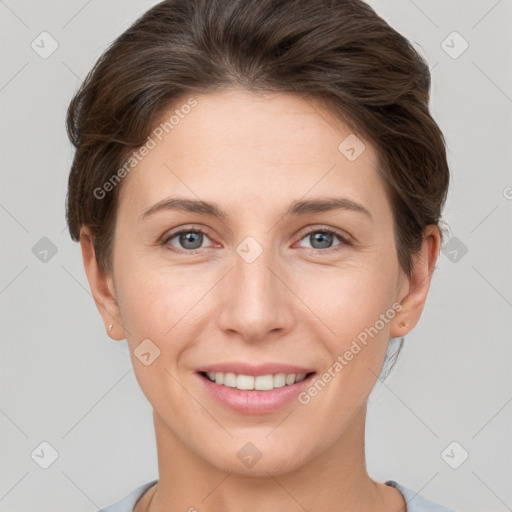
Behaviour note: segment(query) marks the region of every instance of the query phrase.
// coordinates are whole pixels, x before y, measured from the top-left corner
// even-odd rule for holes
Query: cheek
[[[391,308],[395,300],[397,273],[393,266],[375,262],[375,264],[359,265],[341,265],[337,268],[331,267],[315,271],[313,275],[303,274],[301,281],[296,283],[297,294],[311,310],[308,315],[314,314],[324,325],[329,333],[338,340],[347,340],[351,337],[356,335],[363,329],[372,325]]]
[[[180,340],[184,347],[187,339],[194,336],[194,324],[200,325],[201,312],[210,311],[215,292],[211,293],[223,271],[216,266],[190,266],[168,261],[164,255],[148,258],[136,251],[119,251],[116,261],[116,286],[123,323],[129,332],[127,338],[132,349],[144,339],[149,338],[168,349],[167,340],[173,340],[173,351],[180,350]],[[289,283],[298,299],[291,297],[287,307],[293,308],[298,323],[305,317],[326,333],[325,340],[332,339],[334,348],[341,349],[366,328],[370,327],[392,306],[397,276],[397,264],[390,251],[383,250],[382,244],[377,251],[369,251],[363,255],[347,255],[346,259],[333,264],[315,265],[310,262],[300,268],[288,268],[282,274],[283,280]]]
[[[390,324],[396,313],[393,291],[394,283],[388,278],[382,278],[385,274],[369,271],[363,272],[348,272],[325,279],[319,289],[315,286],[314,291],[308,295],[308,304],[312,309],[317,305],[315,313],[321,320],[321,324],[316,321],[316,325],[328,326],[327,334],[321,340],[328,356],[324,358],[324,366],[318,378],[321,382],[311,391],[314,395],[319,388],[317,405],[326,416],[332,419],[333,436],[338,427],[348,421],[347,417],[359,410],[372,390],[379,375],[385,358],[389,336]]]
[[[184,354],[193,347],[198,339],[201,325],[199,315],[201,308],[198,302],[205,293],[204,286],[200,280],[189,275],[184,275],[176,269],[147,267],[141,262],[131,261],[132,265],[124,264],[124,272],[118,273],[120,299],[119,304],[123,323],[129,331],[126,335],[135,373],[140,386],[150,403],[157,404],[169,392],[168,387],[175,392],[175,401],[181,403],[182,394],[174,379],[181,380],[180,363]]]
[[[120,259],[116,274],[119,297],[119,305],[123,322],[129,332],[127,336],[130,345],[137,343],[139,338],[152,338],[157,343],[163,343],[167,339],[174,338],[176,330],[190,321],[189,316],[193,311],[194,306],[204,294],[204,283],[192,271],[185,271],[179,267],[173,267],[168,264],[161,264],[156,265],[152,262],[134,258]]]
[[[323,274],[318,272],[314,279],[303,281],[301,296],[317,318],[315,322],[325,334],[322,340],[328,356],[325,370],[334,374],[332,390],[333,403],[340,400],[339,392],[343,394],[347,406],[356,408],[362,399],[370,392],[381,369],[386,353],[391,322],[396,314],[396,283],[398,271],[393,259],[378,256],[366,259],[367,265],[355,264],[327,270]],[[308,318],[314,320],[310,312]],[[327,374],[325,381],[331,379]]]

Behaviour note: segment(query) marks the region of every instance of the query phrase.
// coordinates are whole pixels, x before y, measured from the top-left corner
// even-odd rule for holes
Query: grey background
[[[73,93],[106,46],[155,2],[130,0],[0,1],[2,58],[0,63],[1,149],[0,225],[1,229],[0,464],[0,511],[92,511],[116,501],[136,487],[158,476],[151,410],[135,379],[125,343],[109,340],[91,296],[83,268],[79,245],[71,241],[65,225],[64,203],[72,149],[64,130],[65,111]],[[393,479],[435,501],[466,512],[512,510],[512,452],[511,307],[511,109],[511,1],[374,0],[369,3],[428,59],[433,78],[431,109],[447,139],[452,180],[444,215],[452,237],[439,259],[422,319],[406,340],[405,350],[391,375],[371,393],[368,419],[367,456],[369,474],[382,481]],[[39,466],[31,455],[46,440],[59,454],[48,470]],[[45,60],[30,45],[46,30],[60,46]],[[452,57],[441,47],[444,40],[456,30],[470,45],[457,59],[452,56],[462,49],[462,39],[447,39]],[[459,461],[464,449],[470,456],[455,470],[446,463]],[[43,237],[50,239],[56,254],[41,252],[50,245]],[[455,440],[458,445],[443,452]]]

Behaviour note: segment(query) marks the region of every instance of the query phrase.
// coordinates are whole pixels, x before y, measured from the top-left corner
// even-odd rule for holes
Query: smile
[[[231,371],[218,371],[222,368],[204,368],[195,372],[204,392],[218,404],[239,414],[248,415],[257,415],[273,413],[288,405],[297,403],[297,395],[309,387],[317,372],[309,371],[305,368],[296,368],[288,367],[285,372],[276,370],[283,370],[283,364],[277,368],[261,367],[257,369],[251,368],[246,365],[237,365],[242,372],[238,373]],[[288,373],[295,369],[296,373]]]
[[[218,385],[226,386],[232,388],[236,388],[240,390],[247,390],[266,391],[292,385],[305,379],[310,374],[302,373],[298,374],[290,373],[292,374],[280,373],[263,375],[257,376],[231,373],[215,372],[201,372],[202,375]]]

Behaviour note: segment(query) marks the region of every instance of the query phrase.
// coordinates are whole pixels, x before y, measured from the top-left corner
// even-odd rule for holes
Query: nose
[[[232,337],[236,334],[247,342],[261,342],[267,340],[272,340],[291,331],[294,322],[293,307],[293,294],[287,286],[283,268],[277,264],[270,249],[265,249],[256,260],[250,262],[235,252],[233,259],[233,266],[221,283],[221,294],[219,298],[218,321],[220,329]]]

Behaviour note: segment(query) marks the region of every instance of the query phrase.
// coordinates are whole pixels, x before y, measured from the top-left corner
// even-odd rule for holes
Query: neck
[[[225,471],[214,466],[181,442],[155,411],[154,418],[159,468],[159,481],[137,504],[135,512],[199,510],[203,512],[233,512],[241,510],[245,512],[262,512],[270,510],[292,511],[301,508],[307,510],[336,510],[337,512],[383,510],[405,511],[405,503],[400,493],[395,489],[375,482],[368,476],[365,463],[364,441],[366,406],[354,415],[353,420],[334,445],[327,450],[300,464],[301,454],[297,454],[298,465],[290,471],[264,471],[257,475],[237,473],[234,469]]]

